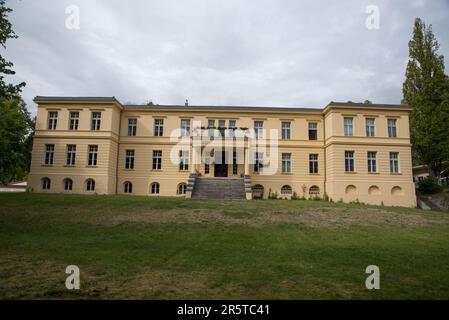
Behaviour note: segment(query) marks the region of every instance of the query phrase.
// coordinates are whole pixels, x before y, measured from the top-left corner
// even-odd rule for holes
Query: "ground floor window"
[[[160,188],[160,187],[159,183],[155,182],[153,183],[152,183],[150,188],[151,190],[151,194],[159,194]]]
[[[178,195],[186,194],[187,186],[185,183],[182,183],[178,185],[177,192]]]
[[[43,178],[42,181],[42,189],[45,190],[49,190],[51,187],[51,180],[48,178]]]
[[[86,182],[86,191],[93,192],[91,191],[95,191],[95,181],[92,179],[88,179]]]
[[[131,182],[128,181],[124,183],[124,192],[127,193],[132,193],[133,186]]]
[[[73,185],[73,180],[68,178],[64,180],[64,190],[67,191],[72,191]]]
[[[315,196],[320,194],[320,188],[317,186],[311,186],[309,190],[309,195],[311,196]]]
[[[292,187],[288,185],[284,185],[281,189],[281,194],[292,194]]]

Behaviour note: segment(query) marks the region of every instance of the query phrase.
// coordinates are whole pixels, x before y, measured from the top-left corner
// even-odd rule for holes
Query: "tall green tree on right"
[[[414,159],[423,164],[427,164],[437,177],[446,166],[449,159],[449,79],[444,70],[444,57],[438,53],[439,45],[432,31],[432,25],[427,26],[420,18],[416,18],[414,25],[413,36],[409,43],[409,60],[406,71],[406,78],[403,84],[403,103],[413,105],[413,110],[411,116],[411,135]]]

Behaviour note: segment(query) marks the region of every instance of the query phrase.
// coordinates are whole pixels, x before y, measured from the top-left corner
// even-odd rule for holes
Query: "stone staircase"
[[[196,177],[192,190],[192,199],[245,199],[245,183],[243,178],[223,178],[201,177]]]

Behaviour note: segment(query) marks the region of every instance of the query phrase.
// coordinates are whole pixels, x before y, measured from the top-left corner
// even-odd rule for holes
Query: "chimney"
[[[185,105],[187,108],[189,104],[188,99],[186,99],[185,104]]]

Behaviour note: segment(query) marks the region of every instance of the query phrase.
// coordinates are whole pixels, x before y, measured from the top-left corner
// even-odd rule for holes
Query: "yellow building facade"
[[[170,105],[124,105],[113,97],[35,97],[38,108],[31,169],[28,182],[30,192],[90,194],[131,194],[136,195],[193,197],[198,196],[201,183],[212,193],[236,195],[241,192],[246,199],[275,196],[282,198],[301,197],[324,197],[339,201],[412,207],[416,206],[415,190],[412,178],[411,148],[409,130],[410,107],[406,105],[392,105],[341,103],[332,102],[322,109],[212,106]],[[213,187],[233,182],[222,190]]]

